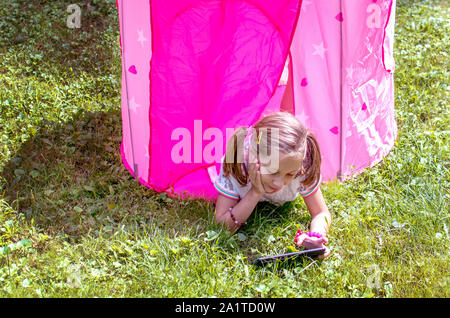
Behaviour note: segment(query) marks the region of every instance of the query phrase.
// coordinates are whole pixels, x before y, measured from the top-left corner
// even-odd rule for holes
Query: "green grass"
[[[261,268],[249,264],[256,256],[286,251],[299,227],[307,229],[310,218],[301,200],[277,208],[261,202],[251,217],[248,227],[233,236],[213,223],[213,205],[202,200],[179,201],[167,197],[138,184],[123,166],[119,153],[121,136],[120,93],[121,68],[118,20],[114,1],[94,1],[94,9],[88,12],[83,4],[82,29],[68,29],[65,24],[66,8],[72,1],[29,1],[9,0],[0,9],[0,240],[0,297],[369,297],[449,297],[448,201],[449,197],[448,152],[449,33],[447,1],[397,1],[395,56],[396,116],[400,132],[395,148],[383,162],[348,182],[323,186],[323,192],[333,216],[329,245],[333,254],[324,262],[308,260],[295,264]]]

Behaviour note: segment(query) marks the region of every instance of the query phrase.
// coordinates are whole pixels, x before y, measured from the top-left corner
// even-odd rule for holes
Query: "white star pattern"
[[[143,30],[137,30],[138,34],[138,40],[136,41],[140,42],[140,43],[142,47],[144,46],[144,42],[149,41],[144,37],[143,32]]]
[[[313,51],[312,55],[319,55],[323,60],[324,56],[324,53],[329,49],[324,48],[323,43],[322,41],[319,45],[317,45],[313,44],[314,49],[314,53]]]
[[[352,136],[352,133],[350,129],[348,129],[347,132],[346,136],[347,138]]]
[[[302,111],[303,112],[296,114],[296,116],[300,121],[302,123],[305,125],[307,125],[307,121],[309,120],[309,116],[307,116],[303,108]]]
[[[348,67],[346,67],[346,71],[347,73],[346,78],[352,80],[353,75],[353,71],[354,71],[352,66]]]
[[[141,107],[141,105],[136,103],[134,96],[129,102],[129,103],[130,110],[131,108],[136,115],[137,111],[136,109]]]

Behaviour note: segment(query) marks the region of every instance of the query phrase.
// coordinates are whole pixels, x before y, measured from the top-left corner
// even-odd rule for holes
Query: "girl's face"
[[[261,175],[261,180],[264,187],[266,193],[274,193],[279,191],[286,185],[290,184],[293,180],[295,176],[301,168],[303,158],[298,153],[294,154],[287,154],[280,151],[279,161],[279,165],[273,164],[271,165],[270,159],[266,160],[260,159],[261,169],[260,167]]]

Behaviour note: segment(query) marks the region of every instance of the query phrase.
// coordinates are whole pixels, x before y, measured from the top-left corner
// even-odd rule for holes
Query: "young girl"
[[[280,205],[288,201],[294,201],[299,194],[304,200],[311,215],[310,233],[297,235],[296,240],[298,246],[303,245],[308,249],[320,247],[326,247],[325,258],[330,252],[325,245],[328,241],[327,234],[331,221],[331,217],[320,189],[321,179],[320,169],[321,161],[320,151],[316,139],[300,122],[297,118],[287,112],[276,112],[268,115],[259,120],[253,127],[238,128],[228,142],[226,152],[222,160],[221,170],[214,184],[219,193],[216,203],[216,222],[225,224],[231,232],[235,232],[246,221],[259,201],[269,201],[276,205]]]

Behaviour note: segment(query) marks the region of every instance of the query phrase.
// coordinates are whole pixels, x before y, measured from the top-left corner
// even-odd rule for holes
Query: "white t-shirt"
[[[314,194],[320,187],[322,179],[321,177],[316,183],[308,187],[303,184],[305,178],[304,174],[294,179],[290,184],[286,185],[278,192],[271,194],[264,194],[260,201],[268,201],[276,205],[281,205],[289,201],[294,201],[297,197],[299,195],[304,198]],[[239,200],[243,198],[251,188],[251,182],[248,182],[245,186],[241,186],[235,178],[230,174],[226,177],[223,173],[223,166],[225,155],[222,158],[220,172],[214,182],[214,185],[216,189],[220,194],[232,199]],[[304,164],[308,173],[309,171],[311,163],[305,157],[306,162]],[[248,148],[248,144],[244,144],[244,158],[247,158]]]

